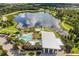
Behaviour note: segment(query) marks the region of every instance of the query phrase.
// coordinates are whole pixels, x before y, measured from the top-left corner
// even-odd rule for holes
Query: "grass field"
[[[62,28],[68,31],[71,29],[73,29],[73,27],[67,24],[63,21],[62,21],[60,25],[61,25]]]
[[[79,49],[75,47],[73,48],[72,48],[71,52],[75,54],[79,54]]]
[[[59,33],[57,32],[52,28],[44,27],[44,30],[50,32],[54,32],[54,33],[58,39],[59,38],[61,37]]]
[[[0,29],[0,33],[11,34],[12,34],[19,31],[20,30],[16,29],[16,22],[14,25],[3,29],[3,28]]]

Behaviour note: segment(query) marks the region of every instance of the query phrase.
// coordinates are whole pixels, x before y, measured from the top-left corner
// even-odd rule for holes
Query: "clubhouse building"
[[[38,42],[39,43],[41,44],[39,45],[38,45],[37,49],[34,48],[34,49],[31,49],[31,50],[27,48],[25,49],[28,50],[32,51],[33,50],[35,49],[36,50],[35,51],[38,50],[42,51],[41,52],[41,55],[44,56],[48,55],[46,56],[56,55],[58,51],[62,49],[61,46],[62,48],[63,44],[61,40],[62,39],[56,38],[56,37],[54,33],[53,32],[41,31],[40,30],[41,35],[41,39],[39,41],[38,39],[34,40],[32,39],[33,37],[33,33],[29,33],[25,34],[25,33],[20,36],[18,36],[20,40],[21,39],[22,39],[26,41],[27,42],[28,41],[32,46],[36,45],[34,44]]]

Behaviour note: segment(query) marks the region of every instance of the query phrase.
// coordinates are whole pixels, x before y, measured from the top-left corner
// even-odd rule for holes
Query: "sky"
[[[79,3],[79,0],[0,0],[0,3]]]

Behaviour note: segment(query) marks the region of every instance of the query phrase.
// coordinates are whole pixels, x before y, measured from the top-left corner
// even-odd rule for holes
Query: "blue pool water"
[[[27,26],[26,21],[26,19],[22,17],[21,17],[18,15],[14,20],[18,23],[24,24],[23,25],[23,26]]]
[[[21,40],[27,41],[31,41],[33,37],[32,34],[24,34],[18,38]]]

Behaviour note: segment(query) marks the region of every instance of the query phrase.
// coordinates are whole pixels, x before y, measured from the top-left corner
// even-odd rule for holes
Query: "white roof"
[[[61,49],[61,47],[60,46],[64,44],[61,42],[61,39],[57,39],[54,33],[52,32],[41,31],[42,35],[42,44],[43,48],[44,48],[57,49]]]
[[[62,41],[60,40],[62,39],[57,38],[56,41],[59,45],[63,46],[64,45]]]

